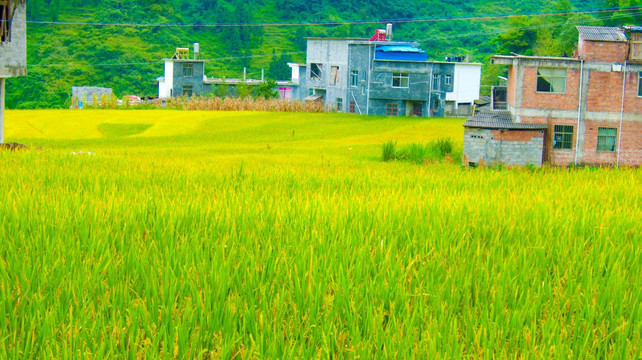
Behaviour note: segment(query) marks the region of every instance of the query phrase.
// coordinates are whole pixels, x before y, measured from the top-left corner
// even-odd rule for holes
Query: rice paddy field
[[[7,111],[4,140],[29,145],[28,151],[0,151],[0,358],[173,359],[352,359],[640,359],[642,352],[642,176],[637,169],[467,169],[459,166],[463,135],[462,120],[365,117],[335,114],[295,114],[153,110]],[[454,161],[429,161],[424,164],[381,161],[383,143],[425,143],[441,138],[454,139]]]

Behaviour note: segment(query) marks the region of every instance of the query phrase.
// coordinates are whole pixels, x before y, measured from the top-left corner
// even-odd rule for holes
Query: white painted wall
[[[165,64],[164,80],[159,81],[159,98],[168,98],[172,96],[173,82],[174,66],[174,62],[166,59]]]
[[[452,93],[446,93],[446,101],[454,101],[458,104],[463,103],[471,103],[479,99],[481,80],[481,64],[459,63],[455,64],[454,83],[454,88]]]
[[[300,65],[295,63],[288,63],[288,64],[291,68],[291,81],[294,83],[299,84],[299,79],[300,81],[299,75],[299,71]]]

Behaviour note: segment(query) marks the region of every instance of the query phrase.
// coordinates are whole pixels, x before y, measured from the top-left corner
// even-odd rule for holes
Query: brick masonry
[[[578,48],[577,55],[586,61],[595,62],[609,62],[622,63],[628,59],[628,51],[629,47],[628,42],[618,42],[596,41],[589,41],[585,40],[580,37],[578,44]]]
[[[642,71],[642,64],[628,61],[628,52],[629,44],[625,42],[612,42],[584,41],[580,39],[578,54],[581,58],[532,57],[520,56],[509,57],[501,56],[493,59],[498,63],[508,65],[508,83],[507,96],[510,110],[515,122],[524,123],[546,124],[548,128],[544,138],[544,161],[563,166],[577,162],[582,164],[619,165],[642,166],[642,102],[640,78]],[[567,70],[565,93],[537,92],[537,71],[539,67],[562,68]],[[553,149],[553,134],[555,125],[573,125],[573,134],[572,149]],[[598,127],[617,128],[617,140],[618,148],[614,151],[597,151]]]
[[[537,67],[530,66],[524,68],[524,83],[522,105],[523,108],[541,109],[542,108],[560,110],[576,110],[579,102],[578,94],[580,71],[571,69],[567,69],[566,89],[566,93],[550,93],[537,91]]]

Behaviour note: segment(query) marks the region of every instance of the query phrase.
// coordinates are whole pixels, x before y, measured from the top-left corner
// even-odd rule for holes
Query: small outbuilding
[[[478,166],[482,163],[491,164],[496,162],[514,166],[522,166],[530,164],[536,166],[541,166],[543,162],[543,154],[547,124],[517,123],[513,122],[509,111],[501,110],[484,110],[476,114],[464,123],[464,155],[466,164],[473,167]]]

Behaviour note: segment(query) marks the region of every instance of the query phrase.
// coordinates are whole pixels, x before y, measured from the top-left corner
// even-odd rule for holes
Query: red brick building
[[[510,146],[524,152],[532,161],[533,141],[541,138],[542,162],[549,162],[556,165],[585,164],[641,166],[642,162],[642,27],[629,27],[625,28],[578,26],[579,36],[578,48],[574,57],[496,56],[492,58],[493,63],[508,65],[507,108],[513,124],[538,124],[543,129],[544,135],[529,129],[533,136],[526,141],[523,134],[519,137],[520,141],[501,143],[500,147]],[[476,115],[465,123],[464,155],[469,163],[502,161],[502,158],[492,158],[479,149],[479,138],[467,139],[472,135],[478,135],[480,124],[486,128],[504,132],[517,130],[500,123],[480,122],[480,119],[488,119],[488,115]],[[516,165],[524,164],[518,157],[514,156],[508,163]],[[536,166],[542,163],[528,161]]]

